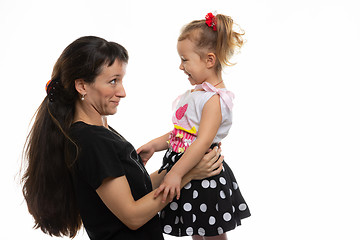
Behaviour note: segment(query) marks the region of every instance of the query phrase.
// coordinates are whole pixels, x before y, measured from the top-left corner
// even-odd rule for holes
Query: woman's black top
[[[126,176],[128,182],[134,199],[137,200],[152,191],[152,187],[150,177],[143,164],[134,147],[112,128],[108,129],[101,126],[89,125],[83,122],[75,122],[70,129],[70,136],[77,145],[78,149],[78,155],[73,168],[73,178],[76,195],[81,217],[85,228],[91,240],[107,240],[134,239],[144,240],[151,239],[156,240],[163,239],[159,218],[157,215],[136,231],[130,229],[117,218],[106,206],[95,191],[102,184],[103,180],[109,177],[115,178],[122,176]]]

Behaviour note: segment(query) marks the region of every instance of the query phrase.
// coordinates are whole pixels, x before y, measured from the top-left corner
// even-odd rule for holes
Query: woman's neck
[[[80,102],[78,101],[75,105],[75,112],[74,116],[73,123],[76,122],[81,121],[90,125],[104,126],[104,127],[108,128],[107,120],[106,116],[100,115],[98,112],[94,111],[89,110],[91,109],[86,109],[84,105]]]

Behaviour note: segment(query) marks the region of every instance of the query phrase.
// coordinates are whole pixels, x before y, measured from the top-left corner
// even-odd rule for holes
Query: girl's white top
[[[172,148],[178,152],[177,148],[186,147],[182,151],[186,149],[196,138],[199,128],[203,107],[210,98],[216,94],[220,94],[220,99],[222,119],[221,124],[215,137],[212,143],[217,143],[227,136],[232,124],[232,110],[234,94],[226,89],[219,89],[206,82],[195,87],[196,91],[189,90],[177,98],[174,102],[173,106],[175,109],[172,119],[174,125],[174,129],[170,137],[170,141],[169,143]],[[179,131],[184,132],[179,139]],[[193,137],[189,137],[186,135],[193,135]],[[178,144],[180,139],[180,145]]]

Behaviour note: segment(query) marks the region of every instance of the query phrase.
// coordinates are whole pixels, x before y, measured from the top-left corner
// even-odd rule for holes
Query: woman
[[[166,203],[162,203],[162,196],[154,198],[154,189],[160,185],[164,175],[156,173],[148,175],[134,147],[108,125],[105,116],[115,114],[120,100],[126,96],[122,81],[126,71],[128,56],[126,49],[116,43],[92,36],[77,39],[65,49],[54,66],[52,77],[46,87],[47,95],[38,110],[34,124],[27,139],[26,152],[27,168],[23,177],[23,193],[29,209],[35,220],[35,227],[50,235],[74,237],[83,224],[91,239],[163,239],[157,213],[172,200],[168,198]],[[222,158],[218,161],[220,151],[210,151],[193,170],[183,178],[181,185],[183,186],[193,179],[201,179],[218,174],[222,167]]]

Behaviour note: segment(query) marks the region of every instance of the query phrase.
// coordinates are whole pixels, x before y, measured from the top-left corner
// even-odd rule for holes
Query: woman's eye
[[[116,84],[116,79],[114,79],[109,82],[111,84]]]

